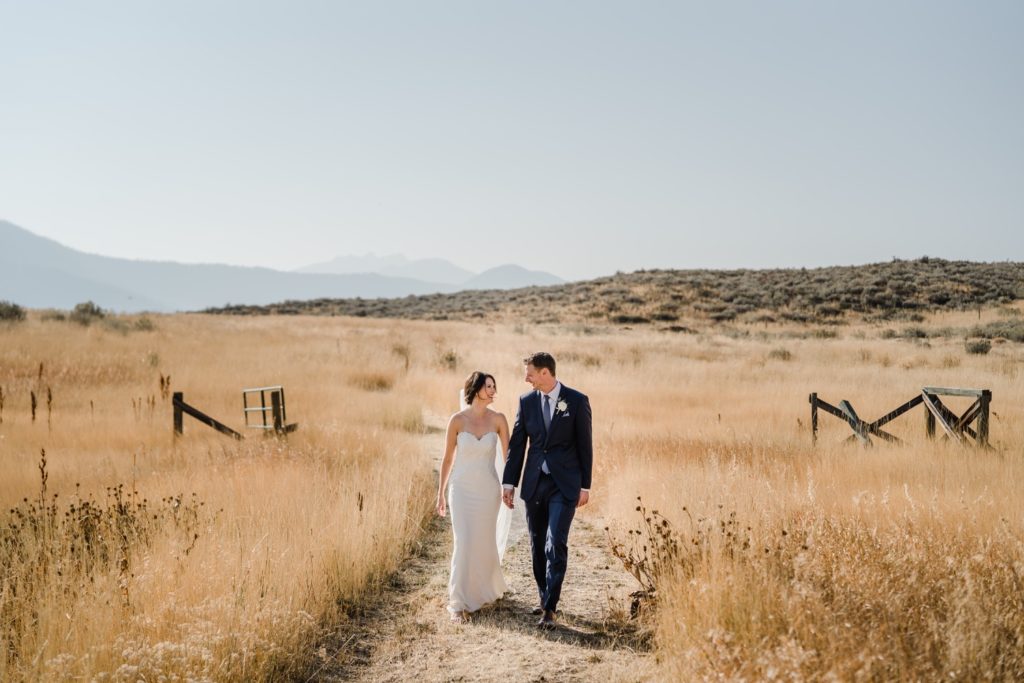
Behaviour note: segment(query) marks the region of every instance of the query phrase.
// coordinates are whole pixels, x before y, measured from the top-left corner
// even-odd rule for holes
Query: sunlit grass
[[[430,510],[430,465],[416,438],[417,401],[377,386],[371,391],[353,389],[344,380],[355,366],[382,373],[392,372],[393,356],[378,351],[372,331],[358,331],[339,351],[338,336],[312,325],[222,323],[208,318],[159,317],[156,331],[126,335],[61,323],[32,321],[5,332],[0,377],[7,398],[0,433],[0,499],[11,511],[4,535],[0,627],[7,655],[0,659],[0,679],[9,680],[61,679],[72,676],[139,680],[169,675],[239,681],[299,672],[314,664],[315,647],[325,628],[344,622],[348,610],[397,566]],[[188,418],[183,438],[172,437],[170,399],[160,392],[160,378],[168,376],[190,403],[241,430],[241,388],[281,382],[286,388],[290,421],[300,422],[299,431],[281,440],[252,431],[245,442],[234,442]],[[30,418],[25,395],[46,385],[55,395],[52,425]],[[46,448],[47,490],[41,498],[40,451]],[[380,416],[393,413],[402,417],[390,428]],[[184,526],[178,518],[186,508],[196,511]],[[107,488],[112,486],[125,503],[114,502]]]
[[[499,388],[495,408],[513,416],[523,384],[521,357],[540,348],[556,354],[562,381],[590,395],[595,419],[595,466],[592,503],[579,514],[608,524],[613,539],[655,539],[626,533],[640,522],[637,497],[663,517],[686,551],[657,564],[657,598],[644,602],[666,679],[1013,679],[1022,673],[1024,478],[1024,351],[1019,343],[996,341],[987,355],[967,354],[962,338],[889,336],[885,323],[838,326],[833,338],[796,324],[764,323],[714,328],[683,320],[693,334],[512,321],[508,325],[293,317],[243,318],[156,315],[148,332],[40,320],[35,315],[0,331],[0,385],[5,393],[0,438],[0,503],[10,509],[36,502],[40,488],[40,450],[47,450],[47,506],[55,492],[59,511],[90,497],[102,507],[108,487],[122,485],[158,508],[168,496],[203,502],[193,535],[157,519],[146,540],[111,546],[112,563],[96,565],[83,585],[80,573],[53,574],[50,569],[75,557],[63,542],[39,547],[52,556],[36,592],[13,594],[9,576],[29,576],[25,559],[7,563],[0,613],[7,642],[0,678],[158,677],[161,673],[239,681],[306,670],[325,625],[337,627],[400,561],[432,504],[429,443],[439,455],[442,438],[428,427],[454,410],[464,376],[478,368],[494,374]],[[809,392],[835,403],[846,398],[870,421],[931,385],[992,389],[991,453],[926,439],[921,408],[889,425],[906,446],[844,446],[849,426],[823,415],[818,446],[810,444]],[[241,388],[271,384],[286,386],[289,420],[301,428],[285,440],[252,436],[239,444],[187,419],[184,438],[172,438],[169,391],[183,391],[188,402],[241,430]],[[998,320],[1001,312],[944,313],[917,325],[927,329]],[[30,391],[37,394],[37,421],[30,421]],[[118,552],[128,556],[129,576],[122,572]],[[47,421],[46,390],[54,397]]]

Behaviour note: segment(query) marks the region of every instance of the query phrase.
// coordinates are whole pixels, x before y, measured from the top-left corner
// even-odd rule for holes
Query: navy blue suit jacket
[[[578,500],[581,488],[590,488],[593,462],[592,419],[591,407],[587,396],[562,384],[558,403],[565,402],[565,411],[555,408],[551,423],[550,433],[545,429],[542,411],[542,396],[539,391],[531,391],[521,396],[515,421],[510,437],[507,458],[502,480],[503,484],[518,486],[522,478],[521,498],[528,501],[532,498],[541,474],[541,463],[546,460],[553,479],[563,495],[572,500]]]

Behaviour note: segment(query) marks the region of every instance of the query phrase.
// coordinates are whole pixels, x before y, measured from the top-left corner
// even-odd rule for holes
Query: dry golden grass
[[[55,678],[70,674],[156,677],[160,672],[238,681],[307,667],[324,625],[344,623],[338,600],[355,602],[398,562],[432,503],[429,459],[421,454],[422,408],[442,416],[452,411],[461,381],[473,368],[491,371],[499,383],[498,409],[511,415],[522,384],[520,357],[541,348],[559,357],[559,377],[590,395],[595,415],[596,463],[592,502],[581,514],[610,525],[613,538],[654,548],[674,539],[677,549],[649,560],[659,596],[650,618],[666,679],[1012,679],[1024,675],[1024,493],[1024,389],[1020,380],[1024,352],[1018,343],[996,343],[988,355],[967,355],[961,339],[882,339],[883,326],[841,326],[836,338],[817,338],[798,326],[762,324],[684,335],[585,326],[387,321],[301,317],[239,318],[178,316],[154,318],[157,330],[127,334],[31,320],[0,330],[0,383],[6,396],[0,435],[0,501],[9,507],[39,490],[39,449],[47,448],[50,493],[60,491],[62,506],[81,481],[83,493],[104,500],[104,486],[123,483],[151,499],[194,492],[207,507],[192,551],[174,523],[163,523],[154,542],[133,549],[126,607],[117,564],[83,589],[18,607],[23,616],[0,678]],[[992,453],[926,441],[920,407],[890,425],[908,445],[868,449],[840,444],[849,427],[823,414],[819,446],[810,446],[807,396],[812,390],[834,403],[848,398],[865,419],[873,419],[914,395],[925,384],[993,389]],[[288,391],[289,418],[303,425],[286,443],[256,439],[237,444],[190,420],[177,446],[170,436],[170,406],[158,391],[160,373],[197,406],[237,427],[241,387],[282,382]],[[626,534],[640,523],[636,496],[671,522],[651,537]],[[54,395],[52,431],[46,427],[45,397],[36,424],[29,423],[29,390],[44,398],[47,385]],[[921,326],[968,326],[979,321],[975,313],[944,313]]]
[[[596,489],[608,492],[597,501],[622,543],[638,542],[637,557],[648,557],[660,605],[655,615],[657,644],[668,676],[677,680],[894,680],[1019,680],[1024,674],[1024,459],[1024,392],[1019,378],[1024,362],[1020,345],[1001,345],[986,357],[968,356],[958,342],[920,344],[870,338],[872,329],[859,329],[840,339],[782,341],[792,360],[772,359],[780,341],[709,339],[687,343],[637,344],[637,368],[580,380],[595,393],[595,416],[606,411],[617,422],[597,440],[606,465]],[[875,419],[928,385],[992,388],[995,398],[992,438],[997,450],[989,453],[924,439],[924,415],[919,408],[891,425],[908,445],[867,449],[839,444],[851,430],[824,414],[819,447],[810,447],[807,395],[814,390],[833,403],[847,397],[866,419]],[[639,528],[638,494],[646,507],[670,519],[669,527]],[[630,536],[624,526],[644,531]]]
[[[590,394],[595,409],[596,467],[593,504],[584,514],[605,517],[615,538],[653,549],[663,534],[628,535],[640,523],[637,496],[669,520],[669,536],[684,548],[654,563],[659,605],[652,618],[665,679],[1017,680],[1024,676],[1024,433],[1024,350],[1016,343],[997,344],[986,357],[966,353],[961,340],[912,341],[882,338],[883,326],[841,327],[836,338],[817,338],[796,327],[758,325],[738,328],[730,335],[679,336],[631,331],[536,327],[509,331],[478,326],[460,337],[457,350],[467,366],[495,369],[500,389],[518,385],[516,358],[525,350],[547,348],[562,360],[559,376]],[[808,393],[815,391],[834,403],[848,398],[866,419],[876,418],[918,393],[923,386],[977,387],[993,390],[992,453],[926,439],[921,407],[889,425],[907,444],[868,449],[841,444],[850,428],[822,414],[819,446],[810,445]],[[973,313],[940,315],[924,326],[971,325],[980,317]],[[947,401],[961,411],[967,402],[953,398]],[[986,310],[982,322],[1000,314]]]
[[[242,680],[294,673],[309,666],[324,628],[343,622],[347,609],[398,565],[432,507],[430,469],[418,442],[419,407],[415,397],[396,391],[354,389],[346,378],[360,367],[400,377],[402,365],[379,345],[386,329],[312,321],[297,325],[279,320],[246,323],[183,316],[157,318],[155,332],[128,334],[35,320],[1,331],[0,381],[6,396],[0,435],[0,503],[31,516],[26,496],[38,507],[54,508],[53,523],[7,527],[0,587],[0,631],[6,655],[0,658],[0,680],[60,679],[73,676],[152,681],[161,676]],[[290,420],[300,422],[300,430],[284,441],[252,435],[237,443],[186,417],[185,436],[176,442],[171,435],[170,402],[159,393],[161,373],[193,404],[241,430],[241,387],[281,382],[286,388]],[[44,393],[50,386],[54,397],[52,427],[43,418],[30,422],[29,392]],[[104,488],[121,484],[139,494],[119,510]],[[47,449],[47,497],[39,504],[41,448]],[[184,513],[193,494],[201,505],[190,523],[174,521],[178,510]],[[166,496],[183,496],[184,504],[157,503]],[[150,520],[134,506],[147,497]],[[80,505],[91,497],[98,509]]]

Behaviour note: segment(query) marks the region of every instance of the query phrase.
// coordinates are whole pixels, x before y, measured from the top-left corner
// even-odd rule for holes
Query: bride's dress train
[[[495,464],[497,433],[492,431],[478,438],[466,431],[458,433],[455,460],[449,481],[448,504],[451,517],[454,539],[449,585],[449,610],[453,613],[462,611],[473,612],[502,596],[508,589],[501,570],[501,554],[504,550],[510,516],[504,515],[499,525],[499,513],[502,508],[500,483]]]

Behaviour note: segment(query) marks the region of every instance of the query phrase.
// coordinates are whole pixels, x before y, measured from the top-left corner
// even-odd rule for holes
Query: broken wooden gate
[[[867,422],[860,418],[849,400],[842,400],[837,407],[818,397],[817,393],[810,393],[812,440],[817,443],[818,421],[818,409],[822,410],[846,422],[854,432],[845,440],[852,441],[858,440],[867,447],[873,446],[872,435],[893,443],[901,443],[900,439],[882,429],[888,423],[922,403],[926,409],[926,436],[934,439],[937,425],[941,426],[945,437],[957,443],[969,443],[967,436],[978,446],[989,447],[989,422],[991,391],[986,389],[974,389],[935,387],[924,387],[920,393],[893,410],[872,422]],[[957,414],[942,402],[940,396],[959,396],[976,398],[962,414]],[[971,426],[976,420],[978,425],[976,430]]]

